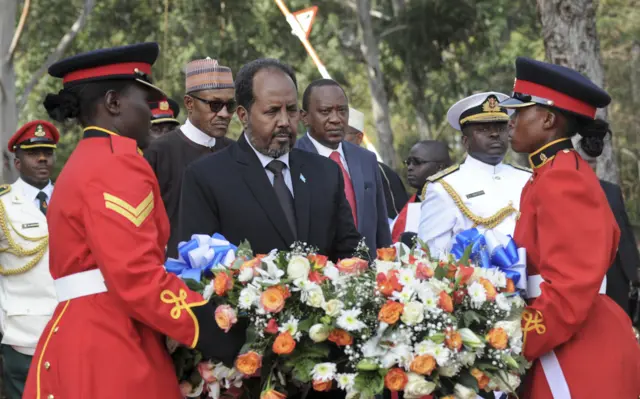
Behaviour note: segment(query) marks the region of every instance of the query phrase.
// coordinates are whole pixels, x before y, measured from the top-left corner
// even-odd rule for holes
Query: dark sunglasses
[[[235,100],[224,101],[216,100],[207,100],[203,99],[191,94],[189,96],[209,105],[211,111],[215,113],[220,112],[225,106],[229,113],[234,113],[237,108],[237,104]]]

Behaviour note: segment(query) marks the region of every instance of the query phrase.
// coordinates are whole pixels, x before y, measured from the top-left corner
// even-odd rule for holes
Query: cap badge
[[[540,155],[540,160],[543,162],[547,161],[548,157],[543,153],[541,154]]]
[[[491,96],[484,102],[482,108],[484,113],[485,112],[501,112],[501,108],[499,107],[497,98],[495,96]]]
[[[42,125],[38,124],[40,125],[37,125],[34,135],[37,137],[44,137],[46,134]]]
[[[163,111],[169,110],[169,103],[166,101],[161,101],[159,104],[159,109]]]

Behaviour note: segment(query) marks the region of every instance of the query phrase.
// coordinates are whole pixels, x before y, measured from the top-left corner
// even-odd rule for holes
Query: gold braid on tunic
[[[33,238],[26,236],[19,232],[13,224],[9,220],[3,203],[0,200],[0,228],[7,239],[9,248],[0,248],[0,253],[8,252],[19,257],[34,256],[26,265],[16,269],[6,269],[0,264],[0,275],[6,276],[22,274],[33,268],[43,257],[47,250],[48,244],[48,235]],[[17,235],[26,240],[32,242],[39,242],[33,249],[27,249],[22,247],[14,241],[11,234],[12,229]]]

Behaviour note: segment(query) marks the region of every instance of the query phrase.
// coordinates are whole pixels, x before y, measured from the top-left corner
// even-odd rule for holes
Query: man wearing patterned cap
[[[167,256],[176,257],[178,240],[176,233],[178,225],[178,213],[183,172],[190,163],[202,156],[216,152],[228,146],[233,141],[226,137],[229,124],[236,108],[234,84],[231,69],[220,65],[216,60],[207,58],[189,62],[186,67],[186,93],[184,97],[184,104],[188,114],[185,124],[153,142],[145,152],[145,156],[157,176],[163,201],[170,221],[170,237],[167,248]]]
[[[21,177],[13,184],[0,186],[0,264],[0,332],[2,336],[1,352],[4,366],[3,375],[5,394],[8,399],[21,398],[33,354],[39,339],[57,304],[53,280],[49,271],[48,227],[46,213],[53,189],[50,178],[54,162],[54,150],[59,138],[58,130],[49,122],[38,120],[23,125],[9,141],[8,150],[16,154],[14,164]]]
[[[446,169],[428,178],[423,190],[418,237],[428,245],[432,255],[438,257],[449,253],[452,239],[458,233],[473,227],[481,229],[494,229],[505,235],[513,235],[517,218],[521,191],[531,175],[529,171],[502,163],[508,147],[508,127],[509,115],[505,109],[499,106],[498,102],[507,98],[505,94],[494,92],[477,93],[459,101],[450,108],[447,114],[448,123],[455,129],[463,133],[462,141],[468,154],[464,162]]]
[[[181,123],[176,119],[180,112],[179,104],[174,99],[164,99],[160,101],[149,102],[149,106],[151,110],[151,125],[150,134],[153,139],[155,139],[165,135],[176,128]]]

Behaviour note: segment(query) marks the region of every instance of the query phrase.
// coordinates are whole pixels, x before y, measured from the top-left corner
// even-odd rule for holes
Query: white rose
[[[324,309],[327,315],[331,317],[335,317],[338,316],[343,309],[345,304],[341,301],[337,299],[332,299],[330,300],[324,304]]]
[[[408,373],[408,381],[404,389],[404,397],[407,399],[417,399],[425,395],[428,395],[432,393],[436,386],[436,384],[427,380],[421,376],[415,373]]]
[[[475,391],[465,386],[460,384],[456,384],[454,387],[454,394],[456,399],[475,399],[477,395]]]
[[[309,260],[307,258],[300,256],[292,256],[288,263],[287,270],[287,274],[290,279],[294,280],[303,278],[307,278],[311,268]]]
[[[422,322],[424,318],[424,307],[421,303],[413,301],[405,304],[403,312],[401,318],[402,322],[408,325],[414,325],[418,324]]]
[[[315,288],[309,291],[306,303],[310,306],[317,308],[322,308],[325,302],[325,299],[321,288],[319,287],[315,287]]]
[[[309,336],[313,341],[317,343],[321,342],[326,341],[330,334],[330,327],[326,325],[322,324],[315,324],[310,328],[309,332]]]
[[[245,267],[247,268],[242,269],[239,274],[238,279],[241,282],[248,282],[252,280],[254,276],[254,269],[249,267]]]

